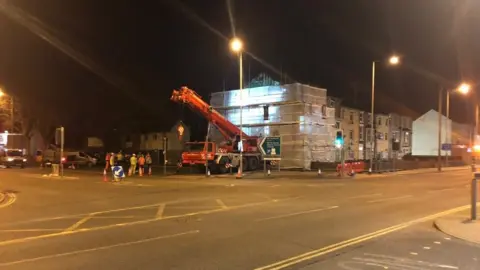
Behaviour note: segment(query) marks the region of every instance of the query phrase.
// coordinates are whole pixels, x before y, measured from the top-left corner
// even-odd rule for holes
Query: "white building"
[[[434,156],[438,155],[438,112],[434,110],[431,110],[413,121],[412,129],[412,156]],[[455,143],[464,141],[465,132],[452,132],[452,121],[441,114],[441,119],[442,123],[441,128],[441,144],[452,144],[452,137],[455,137]],[[441,156],[450,155],[450,151],[441,150]]]
[[[311,162],[335,162],[334,138],[335,134],[335,109],[327,106],[327,90],[307,85],[296,83],[294,84],[266,86],[213,93],[210,104],[230,121],[236,125],[240,125],[240,104],[243,108],[242,115],[243,132],[252,136],[280,136],[282,145],[282,155],[281,167],[310,169]],[[212,138],[217,141],[222,139],[218,132],[213,132]]]

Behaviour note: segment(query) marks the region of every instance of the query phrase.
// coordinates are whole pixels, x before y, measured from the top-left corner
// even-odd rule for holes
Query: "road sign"
[[[452,148],[452,144],[447,144],[445,143],[441,145],[441,150],[448,151],[450,151]]]
[[[281,154],[281,138],[279,137],[267,137],[263,138],[260,144],[260,149],[263,155],[272,156],[280,156]]]

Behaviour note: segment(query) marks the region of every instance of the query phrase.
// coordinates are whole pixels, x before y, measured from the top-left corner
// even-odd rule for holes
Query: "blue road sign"
[[[450,151],[452,148],[452,144],[448,144],[444,143],[443,145],[442,143],[441,150],[447,151]]]

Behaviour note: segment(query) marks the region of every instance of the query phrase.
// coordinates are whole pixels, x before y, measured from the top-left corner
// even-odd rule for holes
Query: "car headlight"
[[[27,162],[27,159],[23,159],[23,162]]]
[[[11,158],[7,158],[7,161],[11,162],[12,161],[15,159]]]

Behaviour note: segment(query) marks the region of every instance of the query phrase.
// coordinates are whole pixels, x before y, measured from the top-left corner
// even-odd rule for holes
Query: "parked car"
[[[24,151],[20,149],[4,149],[0,150],[0,165],[2,165],[8,168],[12,167],[16,167],[25,168],[28,160],[24,154]]]

